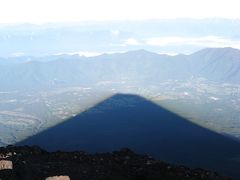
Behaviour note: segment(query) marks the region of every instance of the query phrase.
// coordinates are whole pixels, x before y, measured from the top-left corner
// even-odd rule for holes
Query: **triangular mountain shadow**
[[[46,130],[17,144],[20,145],[38,145],[48,150],[82,150],[90,152],[102,152],[116,150],[127,147],[140,153],[146,153],[156,158],[170,162],[188,165],[195,167],[205,168],[217,171],[223,174],[240,177],[240,172],[238,172],[240,165],[240,143],[229,138],[199,126],[163,108],[148,100],[136,95],[116,94],[92,108],[60,124]]]

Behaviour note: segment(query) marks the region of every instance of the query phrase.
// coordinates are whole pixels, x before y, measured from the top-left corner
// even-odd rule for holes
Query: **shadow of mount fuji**
[[[146,153],[156,158],[170,162],[185,165],[210,169],[221,173],[236,177],[240,177],[239,169],[240,165],[240,143],[229,138],[199,126],[163,108],[148,100],[136,95],[116,94],[86,111],[54,127],[48,129],[17,144],[18,145],[38,145],[50,151],[57,150],[84,150],[90,152],[102,152],[116,150],[125,147],[127,147],[139,153]]]

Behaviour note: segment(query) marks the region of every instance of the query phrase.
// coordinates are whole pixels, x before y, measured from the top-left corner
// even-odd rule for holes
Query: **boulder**
[[[69,176],[53,176],[51,177],[47,177],[46,180],[70,180]]]
[[[0,170],[11,169],[13,169],[13,165],[12,161],[6,160],[0,160]]]

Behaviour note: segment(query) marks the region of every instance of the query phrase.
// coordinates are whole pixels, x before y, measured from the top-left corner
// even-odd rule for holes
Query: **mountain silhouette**
[[[220,83],[227,83],[240,84],[240,50],[231,48],[208,48],[189,55],[179,55],[173,56],[157,54],[143,50],[133,51],[122,53],[106,54],[94,57],[88,57],[62,55],[56,56],[37,58],[33,58],[28,62],[22,62],[24,58],[22,57],[10,61],[16,61],[19,59],[19,64],[11,63],[7,65],[0,65],[0,81],[1,83],[0,90],[4,91],[13,90],[24,90],[45,88],[46,89],[66,86],[93,85],[101,81],[108,81],[117,82],[123,79],[127,80],[129,82],[136,82],[144,86],[169,80],[188,80],[193,77],[198,78],[205,78],[205,79]]]
[[[91,152],[103,152],[115,150],[126,147],[140,153],[146,153],[156,158],[170,162],[204,168],[210,169],[228,175],[240,177],[237,167],[240,167],[240,143],[230,138],[214,132],[197,125],[183,118],[140,96],[128,94],[117,94],[101,102],[88,110],[57,125],[31,137],[17,144],[18,145],[38,145],[50,151],[59,150],[83,150]]]

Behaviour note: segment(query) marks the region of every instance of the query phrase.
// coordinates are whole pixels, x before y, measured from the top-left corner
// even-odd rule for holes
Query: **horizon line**
[[[188,56],[204,50],[211,49],[232,49],[240,51],[240,49],[228,46],[224,47],[210,47],[202,48],[196,51],[194,51],[190,53],[166,53],[168,52],[160,53],[144,49],[139,49],[122,51],[108,52],[104,52],[86,51],[68,52],[59,53],[47,55],[40,56],[24,55],[24,54],[16,56],[12,55],[14,56],[0,57],[0,58],[4,59],[19,58],[25,57],[32,58],[40,58],[54,56],[65,56],[63,55],[70,56],[76,56],[88,58],[98,57],[106,55],[124,54],[134,52],[146,51],[145,52],[157,55],[162,55],[169,56],[173,57],[181,55]]]

